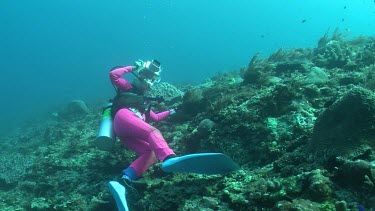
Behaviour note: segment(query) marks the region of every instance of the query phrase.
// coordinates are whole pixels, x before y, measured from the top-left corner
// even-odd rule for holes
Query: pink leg
[[[153,127],[139,118],[132,112],[127,109],[121,109],[116,115],[114,121],[114,128],[115,132],[121,139],[125,145],[136,152],[140,156],[130,165],[135,169],[137,173],[140,173],[139,176],[146,171],[148,167],[154,163],[155,156],[161,161],[165,159],[169,155],[175,154],[172,149],[171,150],[161,134],[159,130]]]
[[[120,140],[130,149],[137,153],[139,157],[129,166],[131,167],[136,171],[139,176],[143,174],[156,160],[156,158],[155,154],[151,149],[148,143],[139,139],[131,139],[125,138]]]

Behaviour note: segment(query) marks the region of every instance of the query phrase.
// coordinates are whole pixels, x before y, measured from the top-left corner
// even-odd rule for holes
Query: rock
[[[375,125],[375,98],[373,92],[362,88],[356,87],[349,91],[320,114],[317,119],[314,126],[312,138],[310,145],[310,150],[320,154],[323,152],[325,156],[321,156],[320,159],[324,159],[330,156],[341,156],[349,158],[353,158],[360,155],[372,147],[375,147],[375,128],[372,126]]]
[[[180,210],[199,211],[204,210],[209,211],[218,210],[218,208],[224,206],[224,207],[226,206],[221,203],[223,202],[219,202],[217,198],[203,196],[203,198],[199,198],[192,200],[188,200],[182,205],[182,209]]]
[[[34,210],[47,210],[51,208],[50,202],[45,198],[41,197],[39,198],[34,198],[31,204],[31,209]]]
[[[181,108],[182,106],[182,112],[188,115],[195,115],[199,113],[200,112],[204,111],[204,104],[203,99],[202,90],[198,89],[191,89],[186,92],[183,97],[183,102]]]
[[[299,61],[288,61],[284,62],[280,62],[276,64],[276,68],[275,69],[276,75],[279,75],[296,71],[303,72],[305,72],[309,65],[310,64]]]
[[[335,207],[336,211],[347,211],[347,203],[344,201],[338,201],[335,203]]]
[[[205,119],[201,121],[197,128],[199,135],[203,137],[207,137],[211,132],[212,128],[214,127],[215,123],[209,119]]]
[[[328,75],[324,69],[322,68],[316,67],[312,67],[309,71],[308,75],[307,76],[304,81],[305,84],[322,84],[326,83],[329,79]]]
[[[308,188],[312,198],[319,201],[322,201],[327,198],[331,196],[333,191],[332,188],[332,183],[329,179],[329,178],[323,175],[321,170],[320,169],[316,169],[311,172],[308,176],[309,187]]]
[[[84,102],[80,100],[73,100],[61,111],[58,114],[58,116],[64,119],[69,119],[77,117],[81,117],[86,116],[89,112],[89,110]]]
[[[351,161],[349,160],[341,160],[342,164],[339,164],[337,168],[338,168],[335,174],[335,179],[339,182],[347,186],[352,186],[350,187],[362,189],[364,185],[374,188],[375,188],[375,176],[374,174],[375,170],[375,166],[374,166],[369,162],[362,160]]]
[[[285,201],[280,201],[276,203],[272,210],[275,211],[284,211],[297,210],[295,211],[302,210],[300,211],[306,210],[313,211],[317,211],[321,210],[320,208],[320,204],[304,199],[295,199],[291,202]]]

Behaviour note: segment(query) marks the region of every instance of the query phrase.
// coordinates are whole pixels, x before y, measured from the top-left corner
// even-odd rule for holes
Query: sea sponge
[[[360,155],[364,152],[374,147],[375,147],[375,97],[372,91],[359,87],[355,87],[350,90],[328,108],[320,114],[315,123],[312,138],[310,145],[310,149],[314,152],[325,152],[325,155],[332,156],[330,155],[346,157],[350,159]]]

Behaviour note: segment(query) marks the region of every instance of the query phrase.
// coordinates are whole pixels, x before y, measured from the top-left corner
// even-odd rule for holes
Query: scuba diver
[[[110,107],[105,108],[101,125],[101,129],[97,138],[98,146],[102,144],[103,148],[107,148],[105,143],[109,143],[118,137],[124,145],[135,152],[138,156],[127,168],[122,171],[122,181],[127,185],[139,179],[148,168],[158,160],[163,162],[162,169],[165,172],[179,172],[209,174],[222,174],[239,169],[239,166],[233,162],[230,158],[221,153],[205,153],[191,154],[177,157],[174,152],[169,146],[158,129],[147,123],[149,121],[160,121],[175,113],[175,109],[172,109],[158,113],[154,112],[151,107],[155,101],[162,102],[162,97],[146,97],[146,94],[156,82],[160,82],[161,64],[156,60],[144,62],[138,59],[133,66],[129,66],[114,68],[109,74],[111,82],[115,86],[117,93]],[[119,211],[129,211],[126,199],[126,190],[124,186],[116,181],[109,181],[109,188],[115,199]],[[132,73],[136,77],[132,83],[130,83],[122,77],[128,73]]]
[[[123,179],[131,182],[139,179],[142,175],[156,160],[156,158],[160,161],[164,161],[168,158],[176,156],[169,146],[158,129],[150,125],[145,121],[160,121],[175,113],[175,110],[173,109],[158,113],[154,113],[151,108],[152,101],[160,101],[160,99],[147,97],[145,95],[150,89],[153,84],[160,81],[161,66],[159,62],[155,60],[144,62],[138,59],[133,66],[120,67],[112,70],[109,75],[112,83],[117,89],[117,94],[113,101],[111,113],[113,120],[113,128],[116,135],[126,147],[136,152],[138,158],[128,167],[123,171]],[[121,76],[132,72],[136,77],[132,84]]]

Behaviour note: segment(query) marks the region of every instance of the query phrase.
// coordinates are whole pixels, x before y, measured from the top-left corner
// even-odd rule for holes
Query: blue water
[[[217,73],[235,70],[246,65],[254,53],[259,52],[265,57],[279,48],[306,47],[313,47],[329,27],[332,31],[337,27],[353,36],[375,35],[375,4],[373,0],[304,0],[264,0],[260,1],[246,0],[115,0],[108,1],[88,0],[37,0],[33,1],[19,0],[0,0],[0,57],[1,73],[0,82],[1,102],[0,107],[1,115],[0,132],[15,127],[20,123],[45,111],[52,112],[60,106],[73,99],[81,99],[89,102],[105,100],[113,94],[113,89],[108,79],[108,70],[114,66],[132,64],[133,60],[155,58],[163,63],[163,82],[190,82],[197,83]]]

